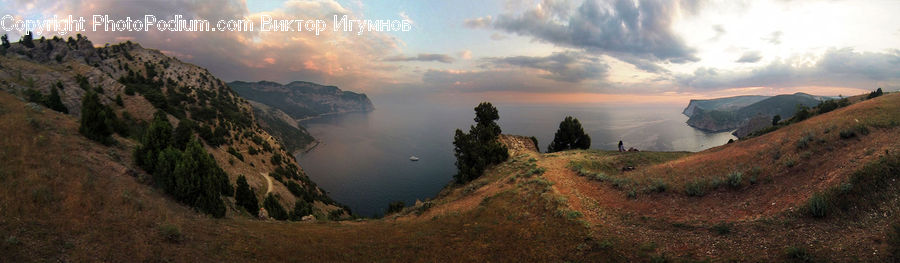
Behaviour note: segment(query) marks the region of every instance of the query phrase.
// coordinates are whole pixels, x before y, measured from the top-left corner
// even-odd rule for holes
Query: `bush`
[[[727,176],[726,180],[729,186],[733,188],[737,188],[741,186],[742,182],[742,173],[736,171],[731,173]]]
[[[892,231],[888,235],[887,239],[888,249],[889,252],[893,258],[895,262],[900,260],[900,222],[895,222],[891,227],[889,231]]]
[[[387,209],[386,214],[391,214],[401,212],[405,206],[405,203],[401,201],[393,201],[388,204],[388,208]]]
[[[685,189],[685,193],[689,196],[701,197],[705,195],[706,193],[707,188],[707,184],[706,182],[699,179],[695,179],[695,180],[690,182],[686,184]]]
[[[796,148],[799,149],[804,149],[808,148],[810,142],[814,141],[815,139],[813,135],[814,134],[808,133],[807,134],[801,137],[796,143]]]
[[[791,246],[786,249],[785,253],[788,259],[795,262],[813,262],[815,261],[811,254],[807,252],[804,248]]]
[[[177,225],[170,224],[166,224],[159,226],[159,231],[163,239],[171,243],[179,243],[183,237],[181,232]]]
[[[731,233],[731,229],[733,225],[734,224],[729,223],[721,222],[712,227],[713,231],[720,235],[725,235]]]
[[[284,220],[288,219],[288,215],[284,208],[280,205],[277,199],[274,195],[270,194],[264,199],[263,206],[266,210],[269,216],[277,220]]]
[[[249,185],[246,180],[245,176],[242,175],[237,178],[235,193],[235,201],[236,205],[242,207],[249,213],[255,217],[259,212],[259,203],[257,198],[253,190]]]
[[[497,140],[502,131],[500,127],[494,122],[500,118],[497,109],[488,102],[483,102],[475,108],[476,116],[476,125],[470,127],[470,130],[467,134],[457,129],[454,136],[454,155],[456,158],[457,174],[453,176],[457,183],[465,183],[480,177],[487,167],[504,161],[509,157],[507,148]]]
[[[827,216],[829,211],[829,199],[827,195],[822,193],[816,193],[808,200],[805,206],[805,212],[810,216],[818,218],[822,218]]]
[[[227,150],[227,152],[243,162],[244,160],[244,159],[243,155],[234,148],[230,146],[229,146]]]
[[[568,115],[559,125],[559,127],[554,136],[553,140],[548,147],[548,152],[555,152],[573,149],[586,149],[590,148],[591,141],[590,136],[585,133],[579,120]]]

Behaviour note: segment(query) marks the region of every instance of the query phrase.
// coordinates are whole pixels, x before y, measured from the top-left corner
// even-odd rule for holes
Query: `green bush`
[[[235,157],[241,161],[244,161],[244,159],[243,155],[234,148],[230,146],[229,146],[227,150],[227,152]]]
[[[402,211],[405,206],[405,203],[401,201],[393,201],[388,204],[388,208],[385,214],[391,214],[396,213]]]
[[[900,260],[900,222],[895,222],[888,231],[890,231],[887,237],[888,250],[895,262]]]
[[[829,199],[827,195],[822,193],[816,193],[808,200],[805,206],[805,210],[807,214],[813,217],[822,218],[827,216],[829,212]]]
[[[726,235],[730,233],[731,233],[733,224],[731,223],[729,223],[721,222],[717,224],[713,226],[712,225],[712,230],[716,233],[720,235]]]
[[[706,193],[707,188],[707,184],[706,182],[699,179],[695,179],[685,185],[685,191],[686,195],[690,196],[701,197],[705,195]]]
[[[171,243],[180,243],[183,238],[181,231],[176,225],[170,224],[164,224],[159,227],[159,231],[164,240]]]
[[[785,253],[788,259],[794,262],[813,262],[815,261],[812,255],[805,250],[804,248],[800,247],[795,247],[791,246],[791,247],[786,248]]]
[[[727,176],[726,180],[729,186],[733,188],[737,188],[741,186],[742,182],[742,173],[740,172],[734,171]]]

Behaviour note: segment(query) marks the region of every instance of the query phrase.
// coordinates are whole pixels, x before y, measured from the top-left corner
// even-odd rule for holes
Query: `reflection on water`
[[[433,196],[450,181],[455,170],[453,154],[452,138],[455,128],[467,130],[474,121],[473,107],[455,107],[427,104],[377,105],[377,110],[367,113],[349,113],[308,120],[301,123],[322,143],[313,150],[298,157],[299,162],[308,175],[337,201],[350,206],[353,212],[366,216],[383,213],[389,201],[400,200],[410,204]],[[680,107],[623,107],[601,106],[583,107],[565,106],[497,105],[501,117],[499,123],[505,133],[538,137],[541,149],[545,150],[561,120],[568,115],[578,118],[592,139],[592,148],[614,150],[619,140],[624,141],[626,147],[633,147],[643,150],[668,151],[698,151],[723,144],[734,137],[727,133],[705,133],[687,126]],[[409,157],[415,155],[421,159],[416,162],[409,161]]]

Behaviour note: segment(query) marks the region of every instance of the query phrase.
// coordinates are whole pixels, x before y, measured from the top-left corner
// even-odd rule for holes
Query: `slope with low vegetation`
[[[60,38],[32,40],[31,47],[21,42],[3,48],[0,58],[0,89],[82,120],[79,130],[82,135],[105,145],[132,145],[137,151],[134,161],[141,170],[160,178],[176,172],[180,160],[201,160],[206,158],[181,158],[189,141],[197,140],[201,148],[196,154],[204,156],[211,154],[214,163],[202,171],[221,171],[230,186],[243,174],[261,201],[267,192],[273,192],[283,207],[294,207],[298,201],[314,204],[318,215],[323,218],[332,213],[350,216],[346,209],[341,207],[332,200],[308,178],[279,140],[269,134],[256,123],[250,104],[235,93],[223,82],[204,69],[130,42],[96,47],[81,35],[67,39]],[[202,191],[202,177],[186,184],[193,188],[170,192],[179,200],[208,212],[214,210],[202,209],[197,199],[185,197],[175,193],[187,191]],[[228,191],[222,190],[221,198],[227,202],[210,201],[217,204],[215,211],[221,211],[227,206],[234,207],[228,198]],[[148,133],[155,118],[171,127],[163,132]],[[266,175],[276,179],[275,189],[268,189]],[[225,209],[228,215],[242,213],[240,209]],[[201,170],[181,169],[181,173],[197,173]],[[221,212],[209,213],[224,217]],[[159,158],[162,153],[171,158]],[[165,151],[171,145],[174,151]]]

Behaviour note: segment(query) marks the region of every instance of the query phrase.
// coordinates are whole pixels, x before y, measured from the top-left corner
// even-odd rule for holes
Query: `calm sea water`
[[[390,201],[400,200],[411,206],[415,201],[432,197],[451,180],[455,171],[452,138],[455,128],[466,130],[474,123],[474,107],[422,104],[388,104],[376,105],[377,110],[366,113],[349,113],[308,120],[301,123],[322,143],[311,151],[297,156],[299,162],[310,177],[337,201],[347,205],[358,215],[369,216],[383,213]],[[616,150],[619,139],[625,142],[625,148],[634,147],[643,150],[666,151],[697,151],[724,144],[734,137],[728,133],[705,133],[685,125],[687,117],[681,114],[682,106],[584,106],[510,105],[496,104],[500,114],[499,123],[504,133],[538,137],[541,150],[545,151],[561,120],[568,115],[578,118],[592,139],[592,149]],[[421,159],[416,162],[409,161],[411,155]]]

